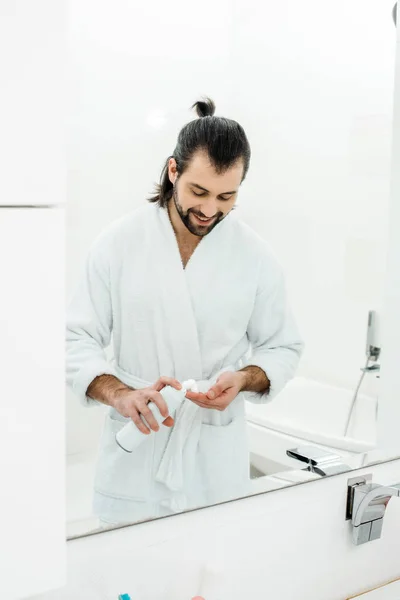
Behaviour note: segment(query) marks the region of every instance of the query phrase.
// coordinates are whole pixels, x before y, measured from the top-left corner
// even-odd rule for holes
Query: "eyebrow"
[[[190,181],[189,185],[191,185],[200,189],[206,192],[210,192],[205,188],[196,183],[191,183]],[[219,195],[224,195],[236,193],[236,190],[233,191],[225,192],[224,192]]]

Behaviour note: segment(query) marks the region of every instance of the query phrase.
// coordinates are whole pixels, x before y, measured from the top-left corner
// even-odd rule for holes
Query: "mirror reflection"
[[[203,57],[193,52],[193,64],[176,57],[174,43],[147,55],[125,23],[138,28],[147,26],[124,2],[102,7],[93,15],[88,1],[71,3],[71,101],[68,249],[68,302],[66,332],[66,375],[68,390],[67,506],[69,535],[155,518],[316,479],[362,466],[373,460],[376,443],[380,369],[382,308],[390,171],[390,148],[395,39],[391,2],[370,2],[367,10],[347,6],[348,20],[332,11],[332,33],[325,32],[326,3],[306,2],[313,11],[311,22],[295,2],[267,3],[267,21],[236,6],[233,44],[213,41]],[[227,42],[233,33],[224,29],[224,15],[215,15],[217,26]],[[369,27],[373,26],[378,43],[370,44]],[[180,15],[191,23],[188,7]],[[170,72],[174,60],[180,75]]]

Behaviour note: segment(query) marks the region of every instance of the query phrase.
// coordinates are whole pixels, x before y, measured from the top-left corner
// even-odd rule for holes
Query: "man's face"
[[[187,170],[178,178],[175,167],[175,159],[170,159],[169,173],[171,182],[175,184],[172,199],[179,215],[186,228],[194,235],[202,237],[211,232],[229,213],[235,204],[243,173],[243,165],[242,160],[223,174],[217,174],[205,153],[201,152],[195,154]]]

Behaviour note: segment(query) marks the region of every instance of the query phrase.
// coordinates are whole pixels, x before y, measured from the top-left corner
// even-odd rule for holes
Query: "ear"
[[[178,176],[177,165],[176,161],[174,157],[170,157],[168,161],[168,174],[170,182],[173,184],[176,182]]]

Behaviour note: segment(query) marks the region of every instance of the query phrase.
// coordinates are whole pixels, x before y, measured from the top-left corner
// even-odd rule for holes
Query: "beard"
[[[185,214],[185,212],[180,204],[175,184],[174,183],[172,196],[176,209],[185,227],[194,235],[199,237],[203,237],[207,235],[227,216],[220,212],[215,215],[212,223],[203,225],[198,224],[191,216],[191,213],[203,218],[206,217],[193,209],[189,209]]]

